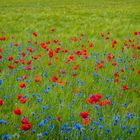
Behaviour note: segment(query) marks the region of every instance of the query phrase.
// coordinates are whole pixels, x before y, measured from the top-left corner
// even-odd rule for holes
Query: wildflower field
[[[84,140],[140,140],[140,0],[46,0],[0,0],[0,139],[5,140]]]

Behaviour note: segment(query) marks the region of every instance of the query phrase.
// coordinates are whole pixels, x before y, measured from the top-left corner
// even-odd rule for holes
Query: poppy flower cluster
[[[31,129],[31,125],[29,121],[25,118],[25,117],[21,119],[22,126],[21,124],[20,129],[26,131],[30,129]]]
[[[87,102],[91,104],[96,104],[98,101],[99,103],[99,101],[102,97],[102,95],[100,94],[96,94],[94,95],[90,96],[92,97],[87,98]]]

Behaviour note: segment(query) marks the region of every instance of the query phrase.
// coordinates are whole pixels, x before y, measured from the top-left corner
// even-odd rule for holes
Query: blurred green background
[[[52,27],[56,28],[61,36],[69,36],[81,33],[91,34],[97,32],[111,31],[113,33],[117,36],[126,35],[130,34],[132,32],[140,30],[140,0],[82,0],[26,0],[0,0],[0,33],[10,34],[14,34],[21,33],[24,35],[32,31],[36,31],[43,35],[47,33]]]

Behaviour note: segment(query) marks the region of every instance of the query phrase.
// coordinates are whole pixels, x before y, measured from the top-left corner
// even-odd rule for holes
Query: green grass
[[[0,31],[7,33],[5,34],[11,33],[16,36],[17,32],[23,35],[27,34],[33,31],[37,31],[44,36],[50,28],[55,27],[60,35],[63,37],[65,36],[69,36],[81,33],[85,33],[86,34],[91,35],[96,32],[101,32],[110,31],[116,36],[127,35],[139,29],[140,29],[140,14],[139,16],[140,10],[140,0],[118,0],[114,1],[110,0],[105,1],[103,0],[95,1],[91,0],[83,1],[85,0],[78,1],[80,0],[72,0],[71,2],[68,0],[64,0],[60,1],[56,0],[40,0],[36,1],[32,0],[19,0],[13,1],[9,0],[1,1],[0,2],[0,20],[1,18],[0,27]]]
[[[50,133],[46,136],[43,135],[42,139],[64,139],[67,137],[70,139],[82,140],[85,136],[88,140],[92,139],[101,140],[122,138],[125,139],[135,140],[139,139],[140,123],[137,118],[140,116],[140,84],[140,76],[136,73],[140,68],[140,52],[137,48],[140,44],[140,37],[132,35],[140,30],[140,0],[82,0],[37,0],[39,1],[31,0],[0,0],[0,36],[6,36],[7,40],[4,42],[0,40],[0,47],[3,51],[1,55],[4,57],[0,61],[0,79],[3,79],[2,84],[0,86],[0,99],[4,99],[4,105],[0,107],[0,120],[2,119],[8,121],[7,125],[0,124],[0,136],[8,134],[12,135],[17,133],[21,137],[17,138],[12,137],[12,139],[26,140],[31,139],[37,139],[37,135],[46,131]],[[102,101],[109,95],[113,105],[108,106],[104,106],[97,110],[96,110],[94,105],[90,105],[86,101],[90,94],[102,93]],[[38,46],[41,42],[52,41],[57,38],[63,45],[59,45],[54,43],[47,47],[54,49],[59,46],[63,49],[67,49],[69,53],[57,53],[52,59],[48,58],[48,53]],[[87,111],[92,121],[91,125],[95,128],[91,132],[88,125],[82,128],[83,133],[80,135],[79,130],[75,130],[73,125],[78,123],[81,124],[81,119],[78,114],[82,111]],[[8,56],[13,56],[15,60],[19,60],[22,51],[26,52],[25,62],[32,59],[32,66],[33,70],[29,71],[25,71],[22,65],[7,61]],[[82,45],[84,45],[88,53],[89,58],[85,59],[76,55],[73,62],[66,64],[64,62],[73,51],[82,50]],[[32,126],[32,130],[36,130],[35,134],[30,130],[26,132],[21,132],[20,127],[21,123],[20,121],[22,116],[26,116]],[[52,87],[51,77],[55,75],[64,82],[68,81],[68,84],[59,85]],[[125,50],[122,54],[121,50],[124,45],[124,40],[128,41],[129,39],[133,40],[136,47],[135,49],[129,48],[125,48]],[[19,84],[24,81],[16,81],[16,78],[23,77],[21,76],[26,75],[29,81],[25,89],[20,89]],[[97,77],[92,76],[95,67],[97,67],[96,61],[104,60],[103,68],[97,71],[98,75]],[[66,123],[73,129],[69,133],[62,135],[61,132],[61,126]],[[111,62],[107,62],[106,58],[108,53],[114,54],[115,58],[112,62],[117,61],[118,65],[113,67]],[[27,103],[22,104],[16,99],[18,94],[27,95]],[[37,126],[42,119],[46,119],[48,116],[52,116],[48,123],[44,126],[40,128]],[[21,108],[22,114],[20,117],[13,114],[12,112],[16,107]],[[120,75],[118,84],[114,84],[114,78],[113,74],[118,71]],[[98,121],[99,117],[104,118],[100,123],[103,127],[102,131],[93,123]],[[73,71],[72,69],[74,65],[79,65],[76,78],[72,76]],[[114,126],[113,121],[113,117],[120,115],[118,125]],[[36,56],[41,53],[42,55],[37,62],[33,60],[31,56]],[[127,131],[133,126],[137,126],[137,128],[131,135]],[[135,114],[134,118],[129,120],[126,117],[127,113],[131,113]],[[41,82],[37,83],[33,82],[36,75],[41,77]],[[26,48],[30,46],[36,50],[32,53],[27,52]],[[46,85],[51,87],[50,92],[45,94],[42,91],[46,89]],[[81,41],[73,42],[69,40],[74,37],[83,39]],[[10,43],[19,43],[21,47],[10,47]],[[14,70],[10,70],[6,67],[10,64],[14,64],[15,68]],[[105,37],[110,36],[109,40],[102,38],[100,34],[102,31],[105,35]],[[112,40],[117,40],[114,50],[111,46]],[[122,85],[126,85],[130,88],[126,91],[122,91]],[[88,49],[89,39],[94,45],[94,47]],[[57,115],[61,116],[62,122],[55,121]],[[60,73],[60,70],[65,70],[66,73],[63,77]],[[33,37],[31,33],[36,32],[38,33],[38,37]],[[56,32],[50,34],[50,29],[56,28]],[[120,128],[121,125],[125,125],[126,128],[123,132]],[[106,128],[111,130],[111,134],[106,134]],[[51,130],[50,131],[49,126],[53,124],[55,129]],[[137,55],[137,59],[135,60],[131,57],[135,54]],[[37,98],[41,98],[41,103],[36,102]],[[42,106],[47,106],[48,108],[42,111]],[[77,84],[78,80],[85,83],[83,84]],[[128,104],[127,107],[123,107],[124,102]],[[124,73],[119,70],[120,68],[124,68]],[[56,55],[60,58],[58,60],[54,59]],[[48,62],[52,62],[52,66],[48,66]],[[44,76],[45,70],[48,75],[47,77]],[[11,40],[10,36],[14,36],[15,38]],[[122,57],[122,62],[117,59]],[[33,111],[36,116],[31,116]],[[81,33],[85,34],[85,36],[81,37]],[[31,41],[31,43],[27,43],[27,39]],[[33,43],[37,41],[37,46]],[[130,46],[134,43],[129,42]],[[134,67],[135,71],[130,70]],[[106,34],[110,31],[110,35]],[[132,62],[128,62],[129,58]],[[105,81],[109,78],[109,82]],[[134,102],[130,102],[131,98]],[[59,103],[61,99],[63,103]],[[73,104],[72,100],[76,100]],[[73,109],[69,109],[71,105]],[[75,138],[71,138],[73,134]]]

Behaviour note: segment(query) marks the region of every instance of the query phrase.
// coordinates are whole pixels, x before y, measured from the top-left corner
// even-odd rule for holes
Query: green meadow
[[[140,135],[140,71],[140,0],[0,0],[0,139],[7,140],[11,139],[16,140],[72,140],[127,140],[138,140]],[[28,119],[23,122],[22,118]]]

